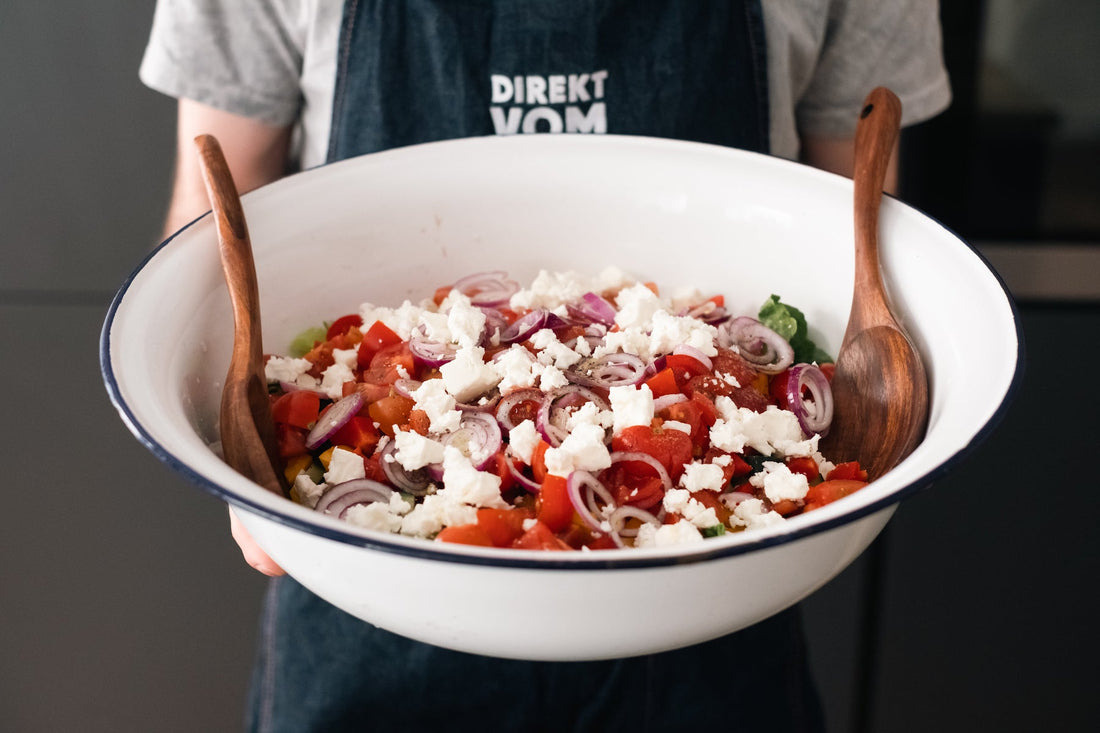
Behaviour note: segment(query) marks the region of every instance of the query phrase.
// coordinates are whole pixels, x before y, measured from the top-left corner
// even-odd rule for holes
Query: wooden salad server
[[[201,135],[195,138],[205,185],[210,201],[219,239],[220,256],[231,301],[234,320],[234,342],[230,363],[223,388],[220,409],[220,433],[224,458],[230,466],[256,483],[280,495],[287,495],[287,487],[279,466],[275,432],[264,371],[258,286],[253,255],[241,201],[220,145],[212,135]]]
[[[929,408],[929,393],[926,373],[919,353],[906,332],[893,315],[880,270],[878,239],[879,212],[887,167],[900,130],[901,103],[891,91],[882,87],[874,89],[865,100],[855,135],[854,183],[855,277],[852,308],[831,384],[834,395],[834,418],[828,434],[822,442],[822,451],[836,462],[858,460],[873,481],[909,455],[924,436]]]

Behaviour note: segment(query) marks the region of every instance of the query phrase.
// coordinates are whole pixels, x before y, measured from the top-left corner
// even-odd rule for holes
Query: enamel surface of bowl
[[[211,217],[201,217],[156,249],[121,287],[103,325],[101,359],[107,391],[130,429],[157,457],[201,488],[235,505],[253,536],[291,575],[319,595],[361,619],[416,639],[464,651],[528,659],[595,659],[647,653],[695,643],[746,627],[800,600],[837,574],[873,541],[902,498],[931,482],[967,454],[996,424],[1020,377],[1020,342],[1015,310],[999,279],[978,254],[943,226],[895,199],[884,201],[881,221],[883,267],[898,315],[913,336],[928,366],[932,399],[928,435],[912,455],[884,477],[851,496],[774,528],[733,534],[678,548],[548,553],[450,545],[359,529],[266,492],[219,461],[216,452],[218,403],[232,342],[232,321]],[[804,311],[816,339],[835,355],[846,324],[853,282],[851,181],[782,160],[713,146],[643,138],[541,135],[449,141],[389,151],[300,173],[244,196],[259,278],[265,350],[284,354],[292,338],[305,328],[354,310],[363,302],[392,306],[429,297],[436,287],[473,272],[501,268],[523,284],[542,270],[595,272],[612,265],[670,291],[684,286],[724,295],[732,312],[753,314],[772,292]],[[600,624],[583,611],[600,607],[616,624]]]

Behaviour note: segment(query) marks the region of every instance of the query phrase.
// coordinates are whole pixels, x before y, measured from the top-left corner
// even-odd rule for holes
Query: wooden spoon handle
[[[894,93],[882,86],[868,94],[858,121],[855,140],[854,179],[855,289],[861,296],[854,299],[848,330],[850,335],[877,325],[891,325],[895,323],[886,300],[880,267],[878,241],[879,213],[886,175],[899,134],[901,114],[901,103]]]
[[[234,185],[232,176],[218,140],[210,135],[200,135],[194,139],[201,157],[203,178],[211,202],[219,237],[220,253],[230,295],[237,332],[248,337],[234,339],[233,362],[242,361],[250,371],[258,371],[262,364],[263,355],[260,334],[260,308],[258,288],[254,274],[255,266],[247,227],[239,195]]]

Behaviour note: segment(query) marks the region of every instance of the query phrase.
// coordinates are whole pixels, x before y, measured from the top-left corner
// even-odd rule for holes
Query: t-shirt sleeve
[[[296,119],[301,103],[300,78],[302,51],[291,22],[295,12],[290,3],[259,0],[158,0],[149,39],[139,71],[140,80],[150,88],[173,97],[190,99],[218,109],[253,118],[272,125],[288,125]]]
[[[944,110],[951,102],[950,84],[943,59],[938,3],[934,0],[847,0],[832,3],[822,51],[809,85],[798,101],[796,111],[798,127],[802,135],[847,136],[853,134],[860,107],[867,94],[876,86],[884,86],[896,93],[902,104],[902,125],[910,125],[929,119]]]

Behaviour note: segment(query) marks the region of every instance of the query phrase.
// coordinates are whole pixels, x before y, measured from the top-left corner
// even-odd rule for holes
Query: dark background
[[[0,731],[227,731],[239,728],[264,580],[240,562],[221,504],[178,479],[133,440],[109,403],[98,370],[98,332],[113,292],[156,240],[167,199],[173,146],[174,104],[142,87],[135,76],[152,15],[152,3],[15,3],[0,6],[0,315],[5,417],[0,443],[7,472],[0,501]],[[999,269],[1018,299],[1027,348],[1027,378],[999,429],[953,474],[903,504],[885,534],[853,566],[804,603],[813,660],[833,731],[1088,731],[1100,729],[1096,582],[1098,566],[1097,387],[1100,280],[1100,93],[1096,79],[1100,7],[1094,0],[953,2],[945,2],[946,52],[957,95],[952,111],[907,133],[903,195],[973,241]]]

